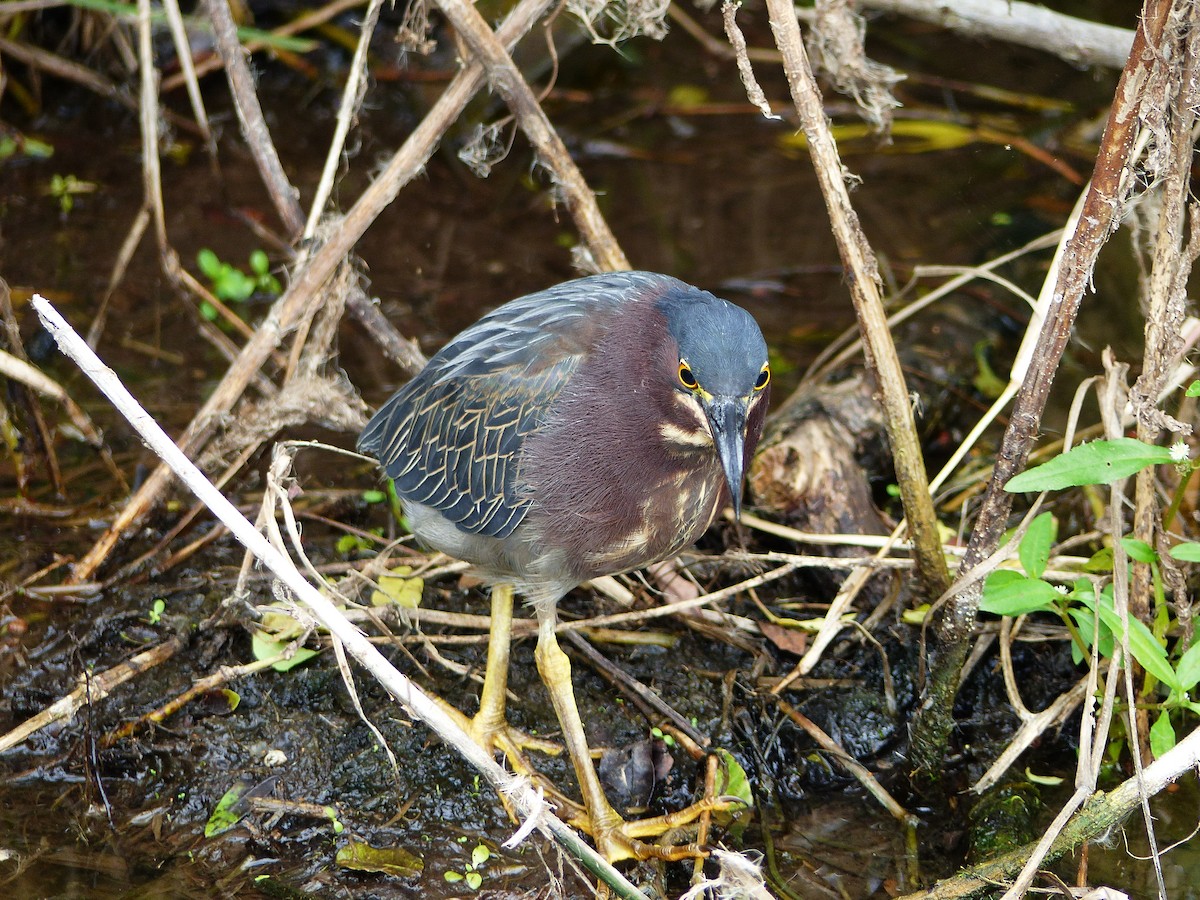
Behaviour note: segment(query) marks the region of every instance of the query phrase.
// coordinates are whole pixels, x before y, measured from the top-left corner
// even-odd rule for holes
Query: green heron
[[[668,276],[644,272],[622,272],[581,278],[503,304],[445,345],[418,375],[380,407],[358,440],[359,450],[377,457],[400,497],[414,534],[426,545],[469,563],[493,586],[489,646],[479,712],[467,725],[474,738],[489,750],[504,748],[508,733],[504,710],[514,588],[534,605],[539,625],[535,659],[558,716],[587,810],[584,826],[610,860],[640,856],[634,840],[665,829],[623,820],[607,801],[594,768],[573,693],[569,660],[556,641],[556,604],[568,592],[592,578],[625,572],[674,556],[695,541],[726,505],[740,512],[743,474],[763,429],[771,378],[766,344],[754,319],[742,308]]]

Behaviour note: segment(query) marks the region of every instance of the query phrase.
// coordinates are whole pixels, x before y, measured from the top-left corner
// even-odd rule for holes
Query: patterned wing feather
[[[577,280],[505,304],[456,337],[432,358],[424,370],[379,409],[359,439],[359,450],[377,456],[400,497],[434,508],[464,531],[505,539],[520,524],[531,501],[519,482],[520,453],[526,437],[538,427],[599,333],[619,311],[622,303],[654,277],[640,273],[620,273]]]

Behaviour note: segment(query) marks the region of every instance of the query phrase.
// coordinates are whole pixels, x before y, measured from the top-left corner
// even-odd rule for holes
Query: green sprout
[[[481,843],[473,847],[471,863],[465,865],[462,872],[451,870],[444,873],[445,882],[453,884],[463,882],[473,890],[477,890],[481,887],[483,878],[479,871],[490,858],[491,853],[487,846]]]
[[[93,182],[84,181],[69,174],[64,176],[56,174],[51,177],[50,182],[44,193],[56,200],[64,217],[74,208],[75,196],[95,192],[99,186]]]
[[[221,300],[231,302],[243,302],[257,292],[275,297],[283,291],[280,283],[270,272],[270,263],[266,253],[260,249],[252,252],[249,258],[249,274],[229,263],[224,262],[210,249],[204,248],[197,255],[197,264],[201,271],[209,280],[214,294]],[[209,319],[208,312],[201,312]],[[215,319],[215,310],[211,313]]]

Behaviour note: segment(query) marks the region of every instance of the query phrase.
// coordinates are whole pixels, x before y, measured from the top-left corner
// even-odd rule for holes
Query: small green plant
[[[98,188],[97,183],[80,180],[73,175],[60,175],[56,174],[51,177],[49,184],[43,193],[56,200],[63,215],[70,213],[73,208],[76,196],[95,192]]]
[[[1040,514],[1031,523],[1018,546],[1020,569],[995,570],[986,580],[980,610],[998,615],[1013,617],[1033,613],[1049,613],[1060,617],[1071,636],[1073,658],[1078,665],[1094,651],[1101,657],[1110,657],[1126,633],[1125,623],[1114,607],[1113,548],[1102,548],[1088,560],[1074,581],[1053,583],[1045,577],[1058,526],[1051,513]],[[1151,751],[1158,757],[1175,745],[1173,720],[1187,712],[1200,716],[1200,704],[1191,700],[1190,693],[1200,682],[1200,642],[1188,648],[1176,636],[1178,622],[1172,619],[1164,588],[1159,554],[1146,542],[1124,536],[1119,543],[1132,561],[1149,566],[1155,602],[1154,618],[1150,625],[1132,616],[1128,620],[1129,652],[1148,675],[1140,702],[1152,703],[1157,712],[1150,730]],[[1181,475],[1174,499],[1164,517],[1164,529],[1169,528],[1190,478],[1200,464],[1190,459],[1183,443],[1167,449],[1129,438],[1084,444],[1011,479],[1005,487],[1009,492],[1054,490],[1109,482],[1130,476],[1150,465],[1175,464]],[[1200,543],[1186,542],[1173,547],[1168,553],[1176,562],[1200,562]]]
[[[485,845],[481,843],[476,845],[472,851],[471,863],[465,865],[462,872],[451,870],[444,873],[445,882],[452,883],[464,882],[473,890],[477,890],[481,887],[483,878],[479,871],[490,858],[490,849]]]
[[[651,729],[651,736],[662,741],[668,747],[674,747],[676,743],[675,738],[671,735],[662,731],[663,730],[656,726]]]
[[[201,271],[210,282],[213,292],[219,299],[229,302],[243,302],[257,292],[275,297],[283,291],[280,283],[270,272],[270,263],[266,253],[261,250],[252,251],[249,258],[249,274],[231,264],[223,261],[212,250],[204,248],[197,255],[197,263]]]
[[[148,612],[148,620],[149,624],[154,625],[160,624],[165,607],[165,600],[161,598],[154,599],[151,609]]]

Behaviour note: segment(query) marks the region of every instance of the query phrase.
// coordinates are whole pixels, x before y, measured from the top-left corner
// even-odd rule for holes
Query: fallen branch
[[[896,13],[939,25],[972,37],[1002,40],[1049,52],[1078,65],[1100,65],[1116,68],[1124,67],[1134,40],[1134,31],[1077,18],[1053,11],[1041,5],[1015,0],[956,0],[952,3],[926,0],[856,0],[860,7]]]
[[[175,636],[103,672],[84,676],[76,689],[7,733],[0,737],[0,754],[17,746],[39,731],[53,724],[70,721],[78,710],[87,704],[98,702],[106,697],[117,687],[145,671],[170,659],[187,644],[183,638]]]
[[[599,271],[629,270],[629,263],[598,207],[595,197],[523,76],[500,41],[475,7],[462,0],[437,0],[437,5],[486,68],[491,86],[506,102],[537,153],[539,162],[551,171],[557,189],[562,191],[569,209]]]
[[[1138,779],[1134,777],[1127,780],[1112,791],[1093,795],[1067,823],[1047,854],[1045,861],[1050,862],[1061,857],[1083,844],[1106,835],[1121,824],[1140,805]],[[926,891],[903,896],[900,900],[956,900],[995,890],[997,885],[1011,879],[1022,867],[1034,851],[1035,845],[1030,844],[982,864],[970,867]],[[1200,763],[1200,727],[1143,770],[1146,792],[1153,797]]]

